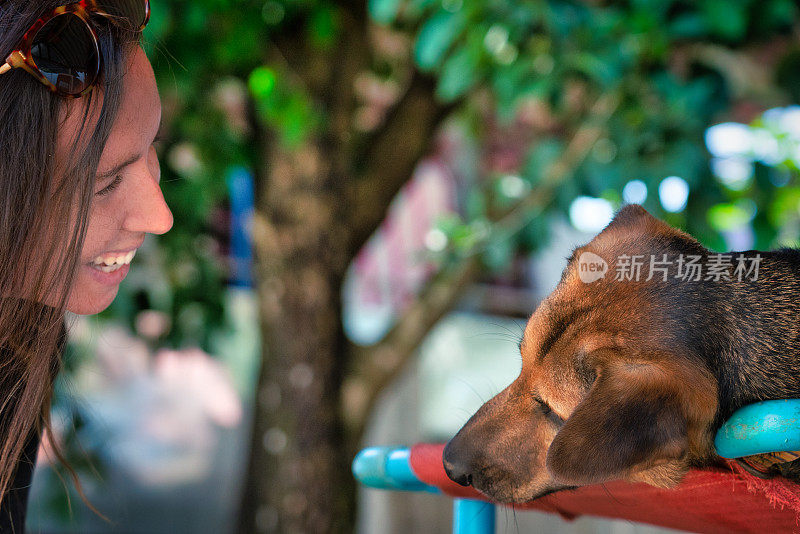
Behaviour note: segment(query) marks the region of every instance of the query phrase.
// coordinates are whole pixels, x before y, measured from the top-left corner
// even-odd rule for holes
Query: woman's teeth
[[[136,249],[126,254],[117,256],[99,256],[90,263],[93,267],[107,273],[115,271],[125,265],[129,264],[135,255]]]

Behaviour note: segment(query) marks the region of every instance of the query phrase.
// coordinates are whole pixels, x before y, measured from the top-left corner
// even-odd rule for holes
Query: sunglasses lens
[[[99,63],[98,50],[93,36],[87,24],[80,17],[67,13],[55,17],[45,24],[37,33],[31,46],[31,56],[39,70],[61,93],[73,95],[79,94],[94,82],[99,72]]]
[[[149,0],[118,0],[114,1],[108,0],[98,0],[97,5],[100,9],[106,12],[116,19],[123,19],[135,29],[137,30],[145,25],[147,21],[149,10],[148,8]]]

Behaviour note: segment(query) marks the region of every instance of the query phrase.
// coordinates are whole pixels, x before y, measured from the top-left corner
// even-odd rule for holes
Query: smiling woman
[[[89,213],[88,226],[78,269],[67,303],[67,310],[80,314],[92,314],[103,310],[113,301],[119,286],[129,270],[129,264],[147,233],[163,234],[172,227],[172,215],[165,203],[159,185],[160,171],[157,155],[153,144],[158,132],[161,118],[161,106],[152,69],[143,51],[137,47],[129,55],[123,80],[123,92],[117,116],[99,162],[94,196]],[[74,100],[65,111],[66,116],[58,135],[57,154],[70,154],[69,147],[81,141],[73,137],[80,131],[86,107],[82,100]],[[100,99],[93,102],[89,111],[89,118],[99,117],[102,110]]]
[[[160,171],[153,143],[160,122],[161,108],[152,68],[137,42],[149,17],[148,0],[83,0],[79,2],[6,0],[0,6],[0,58],[6,58],[0,70],[0,310],[0,532],[23,531],[28,489],[42,431],[50,432],[49,412],[53,383],[61,365],[61,356],[66,334],[64,317],[66,310],[79,314],[99,313],[112,302],[135,254],[147,233],[164,233],[172,226],[172,217],[159,188]],[[71,473],[81,495],[80,481]]]

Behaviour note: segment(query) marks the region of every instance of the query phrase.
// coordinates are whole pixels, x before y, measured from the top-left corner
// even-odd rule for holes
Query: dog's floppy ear
[[[644,469],[682,456],[688,448],[687,419],[682,411],[680,395],[674,384],[670,386],[667,375],[650,364],[618,363],[600,373],[586,398],[580,403],[558,433],[549,448],[547,456],[547,468],[557,482],[570,485],[583,485],[624,478],[633,471]]]

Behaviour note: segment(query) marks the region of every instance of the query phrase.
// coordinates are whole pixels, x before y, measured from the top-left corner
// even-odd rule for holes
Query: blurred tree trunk
[[[272,143],[268,153],[268,178],[263,181],[257,205],[258,216],[254,231],[257,254],[256,269],[264,351],[257,395],[250,465],[241,525],[241,532],[318,532],[347,531],[351,523],[353,484],[343,453],[344,437],[338,413],[339,385],[345,347],[341,318],[340,287],[349,259],[347,252],[348,233],[342,215],[341,180],[332,174],[327,163],[330,159],[318,146],[308,145],[289,153]]]
[[[257,124],[264,161],[257,177],[257,196],[253,235],[256,258],[254,269],[260,307],[263,355],[256,397],[251,449],[239,519],[239,532],[306,532],[310,533],[353,532],[355,505],[355,483],[349,470],[375,391],[401,366],[407,354],[400,354],[387,366],[378,362],[379,373],[370,368],[371,354],[354,351],[342,333],[341,291],[346,269],[365,241],[377,229],[397,191],[406,183],[449,109],[436,103],[433,80],[414,74],[405,91],[377,130],[368,136],[353,131],[355,103],[353,83],[358,73],[370,67],[364,14],[352,9],[342,13],[339,41],[327,56],[308,49],[301,31],[276,42],[282,56],[315,97],[325,117],[325,128],[299,146],[288,148]],[[357,384],[365,401],[356,411],[341,410],[347,385]],[[346,379],[366,371],[363,380]]]

